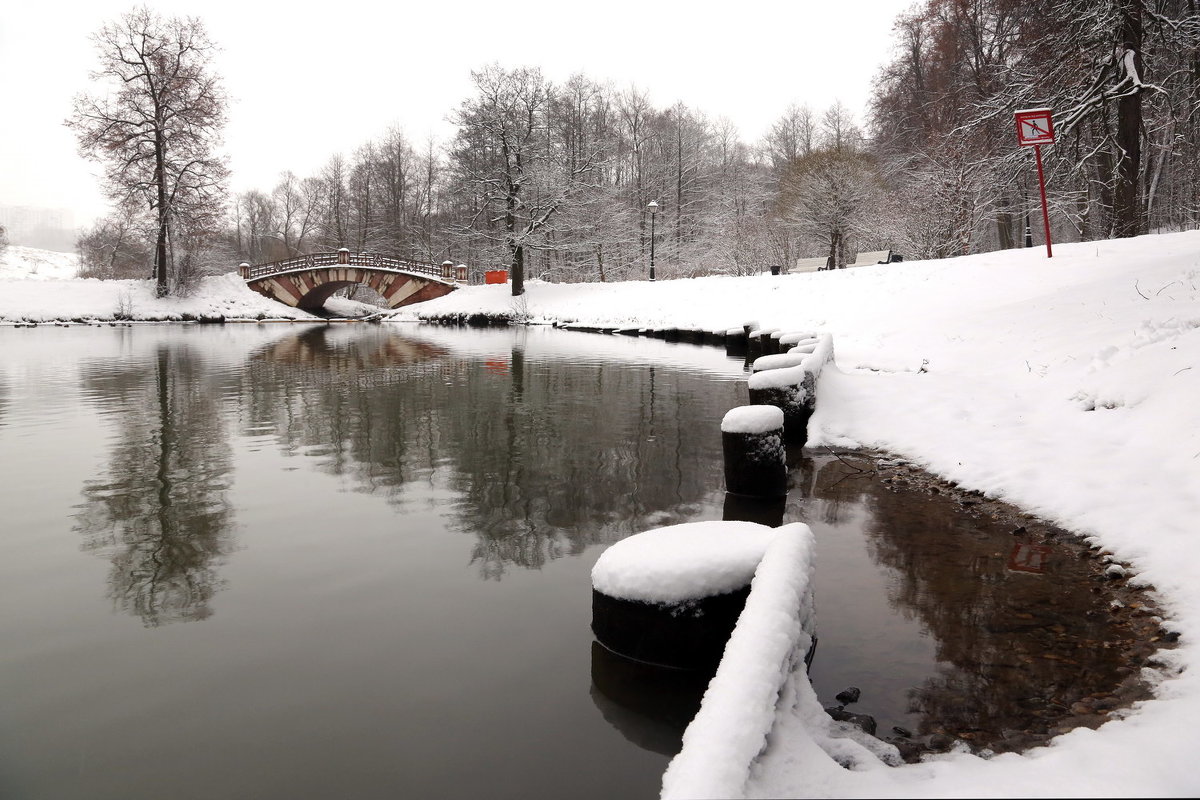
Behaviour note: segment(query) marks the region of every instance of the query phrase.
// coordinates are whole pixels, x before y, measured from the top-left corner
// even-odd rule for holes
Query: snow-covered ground
[[[790,276],[570,285],[529,282],[525,296],[514,302],[505,286],[475,286],[402,311],[398,318],[458,312],[515,312],[534,320],[571,320],[598,325],[730,328],[752,319],[766,326],[833,333],[836,358],[822,374],[809,444],[862,445],[889,450],[966,487],[994,495],[1084,535],[1130,567],[1134,581],[1153,587],[1166,610],[1166,626],[1182,634],[1178,649],[1165,651],[1151,679],[1161,679],[1156,696],[1097,730],[1078,729],[1024,755],[1003,754],[987,760],[958,752],[916,765],[843,769],[813,744],[814,700],[795,681],[784,688],[794,712],[781,715],[743,793],[750,796],[1192,796],[1200,794],[1200,775],[1193,767],[1200,713],[1200,341],[1200,231],[1113,241],[1058,245],[1051,261],[1038,249]],[[121,283],[0,281],[0,319],[112,316]],[[206,307],[228,316],[286,316],[283,307],[251,294],[233,277],[206,283]]]
[[[55,320],[178,320],[187,318],[218,317],[245,319],[312,319],[312,315],[270,300],[248,289],[235,273],[202,279],[189,296],[157,298],[151,280],[121,280],[107,281],[75,278],[79,268],[78,256],[11,245],[0,256],[0,322],[41,322]]]
[[[0,249],[0,280],[4,281],[17,279],[38,280],[54,280],[75,278],[80,270],[79,256],[72,253],[64,253],[14,245],[10,245],[6,248]]]

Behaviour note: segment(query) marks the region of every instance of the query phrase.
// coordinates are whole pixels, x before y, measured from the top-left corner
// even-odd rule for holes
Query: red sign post
[[[1054,132],[1051,108],[1040,108],[1015,111],[1018,144],[1022,146],[1030,146],[1034,147],[1042,208],[1047,257],[1052,257],[1051,238],[1040,145],[1054,142]]]

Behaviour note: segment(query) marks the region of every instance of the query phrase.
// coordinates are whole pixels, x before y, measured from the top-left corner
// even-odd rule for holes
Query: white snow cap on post
[[[773,528],[755,523],[735,521],[706,521],[662,527],[631,536],[613,545],[600,556],[591,573],[593,589],[605,595],[620,599],[662,604],[674,604],[735,591],[749,584],[775,532]]]
[[[807,332],[791,332],[780,336],[779,339],[781,346],[790,345],[794,346],[798,344],[811,342],[815,344],[818,340],[817,334]]]
[[[768,370],[799,366],[803,361],[807,354],[791,352],[768,355],[759,357],[753,362],[752,371],[756,373]]]
[[[721,431],[727,433],[761,434],[782,428],[784,424],[784,412],[776,406],[768,405],[747,405],[732,409],[726,413],[722,420]]]

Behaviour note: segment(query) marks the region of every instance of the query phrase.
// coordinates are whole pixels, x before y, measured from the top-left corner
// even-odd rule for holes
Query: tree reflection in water
[[[979,745],[1003,749],[1004,732],[1045,734],[1070,704],[1083,696],[1113,693],[1127,672],[1130,631],[1110,613],[1086,565],[1065,542],[1036,546],[1047,555],[1036,571],[1014,569],[1011,555],[1020,542],[1008,525],[921,487],[911,490],[891,488],[879,478],[869,460],[822,457],[809,493],[821,503],[800,510],[831,526],[839,524],[852,506],[867,510],[861,518],[869,554],[881,571],[892,612],[918,621],[935,643],[935,661],[926,671],[926,677],[908,690],[908,711],[918,719],[917,733],[950,733]],[[864,665],[843,664],[845,686],[859,682],[854,672]],[[854,603],[852,582],[847,594],[835,602]],[[826,640],[838,632],[822,629]],[[864,705],[871,696],[863,685]],[[817,597],[819,606],[833,599]]]
[[[410,480],[430,483],[449,492],[448,527],[476,537],[471,557],[484,577],[499,579],[510,565],[536,569],[548,561],[650,526],[682,520],[721,488],[719,422],[724,411],[740,402],[736,384],[715,384],[706,376],[642,366],[579,360],[546,361],[530,355],[522,332],[503,340],[507,350],[476,358],[455,357],[432,345],[376,327],[356,330],[318,328],[260,351],[251,360],[242,386],[250,429],[274,428],[285,451],[319,456],[319,469],[351,478],[358,491],[383,494],[400,507],[409,502],[404,487]]]
[[[225,496],[230,484],[230,450],[216,397],[199,358],[184,346],[160,344],[151,359],[85,364],[85,385],[102,410],[117,417],[117,433],[106,474],[84,485],[84,502],[76,518],[76,528],[84,537],[84,548],[112,559],[108,593],[117,607],[140,617],[146,626],[206,619],[211,613],[209,602],[222,583],[216,568],[231,550],[232,509]]]

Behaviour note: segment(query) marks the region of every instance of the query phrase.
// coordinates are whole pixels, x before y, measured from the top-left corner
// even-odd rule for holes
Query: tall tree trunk
[[[1135,236],[1142,232],[1143,217],[1140,192],[1142,108],[1141,91],[1137,91],[1119,99],[1117,103],[1117,141],[1118,147],[1117,182],[1114,194],[1114,235],[1120,237]],[[1124,0],[1121,17],[1118,41],[1136,53],[1134,60],[1140,76],[1143,23],[1143,0]]]
[[[524,249],[522,245],[514,244],[512,248],[512,261],[511,292],[512,296],[516,297],[522,295],[524,291]]]
[[[167,193],[165,169],[165,143],[162,127],[158,126],[155,132],[155,180],[157,184],[157,208],[158,228],[157,232],[154,270],[156,283],[156,295],[161,298],[168,294],[167,278],[167,243],[169,220],[169,211],[167,205]]]

